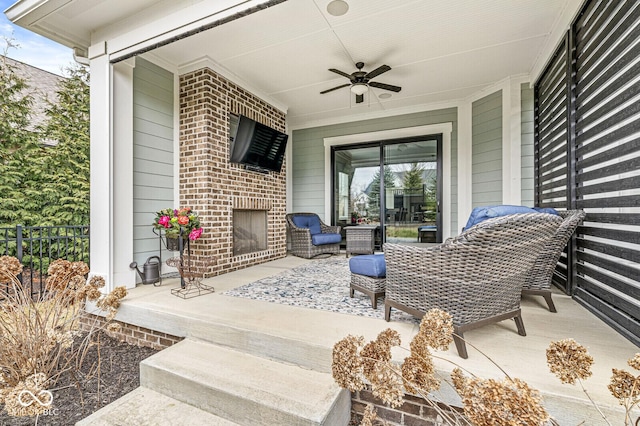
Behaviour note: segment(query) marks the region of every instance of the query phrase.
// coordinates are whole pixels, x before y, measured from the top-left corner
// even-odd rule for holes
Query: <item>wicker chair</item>
[[[539,295],[544,298],[551,312],[557,312],[552,299],[551,285],[554,271],[563,251],[572,235],[586,215],[584,211],[580,210],[559,211],[563,221],[550,240],[538,257],[526,279],[523,287],[522,294]]]
[[[341,238],[335,237],[333,240],[337,242],[315,245],[313,243],[313,237],[309,228],[297,226],[294,222],[294,217],[299,216],[315,217],[320,224],[321,234],[334,234],[340,235],[341,226],[330,226],[323,223],[316,213],[291,213],[286,215],[286,219],[287,227],[291,243],[291,251],[294,255],[308,259],[321,254],[338,254],[340,251],[340,242]]]
[[[386,281],[385,319],[389,322],[392,306],[420,318],[430,309],[437,308],[452,314],[455,334],[454,339],[459,354],[463,359],[468,357],[463,337],[464,332],[487,324],[513,318],[520,335],[526,335],[521,315],[520,304],[522,287],[535,260],[563,220],[558,216],[541,213],[527,213],[493,218],[478,224],[440,245],[428,248],[394,244],[386,244],[384,248],[387,272]]]

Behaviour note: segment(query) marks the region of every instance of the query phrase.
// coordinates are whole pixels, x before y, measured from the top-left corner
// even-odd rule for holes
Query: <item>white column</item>
[[[457,228],[454,232],[454,236],[458,234],[467,221],[472,209],[472,198],[473,194],[472,187],[473,180],[472,175],[472,102],[464,100],[458,107],[458,197]]]
[[[503,204],[521,205],[521,100],[520,81],[515,79],[509,78],[504,86],[502,90],[502,102],[503,106],[502,117],[502,144],[503,154],[502,158],[503,180]]]
[[[115,287],[123,285],[129,288],[135,287],[137,273],[128,266],[133,260],[133,116],[133,70],[135,66],[135,57],[113,65],[113,168],[113,249],[113,282]]]
[[[92,46],[89,50],[91,80],[90,89],[90,205],[90,231],[91,235],[90,250],[90,263],[91,275],[100,275],[105,279],[106,283],[105,291],[109,291],[114,287],[113,278],[113,205],[111,172],[113,160],[112,153],[111,101],[112,79],[112,67],[106,54],[105,44]]]

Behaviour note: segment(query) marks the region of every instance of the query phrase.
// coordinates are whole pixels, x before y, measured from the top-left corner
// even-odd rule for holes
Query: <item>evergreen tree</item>
[[[38,145],[36,132],[29,130],[31,106],[34,99],[27,92],[28,87],[25,81],[18,76],[6,60],[6,54],[9,48],[13,46],[12,41],[5,39],[6,47],[0,61],[0,177],[0,226],[22,224],[29,225],[37,222],[42,203],[39,193],[42,183],[42,175],[36,164],[43,148]]]
[[[48,102],[47,114],[48,121],[42,133],[45,138],[57,141],[57,146],[48,150],[42,161],[42,171],[48,183],[42,190],[47,203],[42,212],[44,221],[54,225],[85,225],[89,223],[90,166],[89,155],[90,149],[89,138],[89,96],[88,73],[82,66],[66,70],[70,77],[61,81],[58,92],[58,103]]]
[[[381,178],[379,168],[374,175],[372,181],[370,185],[370,190],[368,195],[369,199],[369,204],[373,209],[371,210],[377,209],[379,212],[380,200],[380,188]],[[395,175],[388,165],[383,167],[384,173],[383,171],[384,186],[385,190],[396,187],[396,179]]]
[[[422,190],[424,184],[423,179],[424,167],[417,163],[412,163],[410,169],[405,172],[403,179],[403,184],[406,191],[412,193],[417,193]]]

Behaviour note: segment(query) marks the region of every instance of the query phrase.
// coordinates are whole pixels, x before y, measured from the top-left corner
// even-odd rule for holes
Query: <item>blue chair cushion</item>
[[[497,205],[491,206],[477,207],[473,209],[467,223],[464,228],[465,230],[483,221],[491,218],[504,216],[513,214],[530,213],[538,213],[539,211],[529,207],[524,206],[506,205]]]
[[[318,233],[311,236],[312,240],[312,244],[317,246],[320,245],[340,243],[342,239],[341,234],[329,233]]]
[[[553,208],[549,208],[533,207],[533,209],[541,213],[546,213],[555,215],[559,215],[559,213]]]
[[[437,228],[436,226],[432,225],[422,225],[424,226],[419,226],[418,229],[419,232],[423,231],[436,230]]]
[[[315,215],[305,215],[295,216],[295,214],[292,218],[293,223],[298,227],[303,228],[309,228],[311,235],[320,234],[322,233],[319,217]]]
[[[377,278],[381,278],[386,277],[386,266],[384,254],[374,254],[372,255],[363,255],[352,257],[349,261],[349,265],[351,273]]]

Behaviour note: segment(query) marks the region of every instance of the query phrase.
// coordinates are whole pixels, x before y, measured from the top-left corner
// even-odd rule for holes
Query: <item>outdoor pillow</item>
[[[319,217],[314,215],[309,216],[305,215],[295,216],[294,214],[292,220],[297,227],[304,228],[309,228],[311,235],[319,234],[322,233]]]
[[[312,234],[311,239],[312,237],[312,244],[318,246],[318,245],[331,244],[340,243],[342,239],[341,234],[327,233],[320,233],[316,234]]]
[[[464,228],[465,230],[476,224],[488,219],[512,214],[529,213],[538,213],[538,211],[532,208],[524,206],[506,205],[497,205],[493,206],[477,207],[473,209],[467,223]]]
[[[353,257],[349,260],[349,265],[351,273],[377,278],[381,278],[386,277],[386,266],[384,254],[375,254],[373,255],[364,255]]]
[[[546,213],[555,215],[559,215],[559,213],[553,208],[549,208],[533,207],[533,209],[541,213]]]

